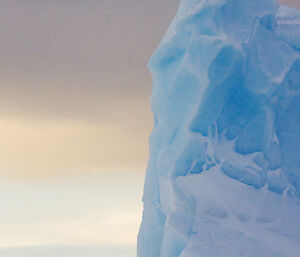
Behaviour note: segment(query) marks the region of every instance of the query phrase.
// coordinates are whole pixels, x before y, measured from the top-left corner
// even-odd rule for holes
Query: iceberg
[[[145,180],[143,201],[144,205],[143,218],[138,237],[137,257],[300,257],[300,10],[281,5],[272,0],[182,0],[177,13],[162,41],[148,64],[153,77],[153,90],[150,104],[154,115],[154,127],[150,139],[150,156]]]

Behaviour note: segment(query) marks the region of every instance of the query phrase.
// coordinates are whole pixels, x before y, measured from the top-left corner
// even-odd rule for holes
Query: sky
[[[298,0],[278,0],[279,3],[286,5],[288,5],[292,7],[300,9],[300,1]]]
[[[148,137],[152,128],[152,115],[150,109],[151,77],[147,69],[147,63],[175,14],[180,0],[54,0],[50,1],[30,0],[0,0],[0,179],[0,257],[55,257],[60,256],[83,257],[125,257],[134,256],[137,231],[141,220],[142,206],[141,201],[143,182],[148,156]],[[288,3],[300,8],[300,0],[280,0]]]
[[[124,257],[135,256],[136,237],[141,219],[142,208],[141,203],[141,188],[143,177],[132,173],[125,176],[112,176],[108,174],[93,174],[85,176],[67,177],[57,180],[49,180],[43,182],[29,181],[0,181],[0,257],[56,257],[60,256],[77,257],[97,257],[101,256],[110,257]]]
[[[176,12],[178,0],[55,0],[50,1],[30,0],[0,0],[0,194],[0,257],[55,257],[59,256],[80,257],[127,257],[135,255],[136,237],[141,220],[143,180],[148,158],[148,137],[152,128],[152,115],[150,109],[151,77],[147,69],[147,63]]]
[[[1,0],[0,5],[0,35],[1,39],[0,54],[0,137],[0,174],[12,176],[50,176],[81,171],[85,169],[91,171],[115,170],[120,168],[144,171],[148,155],[147,139],[152,129],[152,116],[150,109],[151,77],[145,65],[158,44],[176,11],[178,2],[173,0],[56,0],[51,1],[29,0],[25,1],[15,0]]]

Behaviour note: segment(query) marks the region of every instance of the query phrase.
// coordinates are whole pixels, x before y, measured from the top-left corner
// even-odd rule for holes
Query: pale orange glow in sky
[[[122,171],[144,171],[148,156],[147,138],[144,135],[147,129],[142,127],[126,126],[101,125],[90,123],[67,121],[50,121],[0,120],[0,176],[5,177],[20,177],[29,176],[46,177],[61,174],[79,173]]]

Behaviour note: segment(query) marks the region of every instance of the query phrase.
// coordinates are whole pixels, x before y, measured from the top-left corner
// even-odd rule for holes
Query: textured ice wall
[[[282,6],[271,0],[182,0],[177,14],[160,45],[152,57],[149,66],[154,80],[151,100],[155,123],[150,140],[151,153],[145,180],[143,220],[138,237],[138,257],[300,257],[300,14],[298,10]]]

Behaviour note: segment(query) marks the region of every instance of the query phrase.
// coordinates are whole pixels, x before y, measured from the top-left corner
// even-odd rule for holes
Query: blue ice
[[[300,44],[300,11],[277,3],[271,0],[182,0],[177,13],[165,36],[150,61],[149,67],[153,77],[153,89],[151,104],[155,122],[150,141],[150,157],[146,175],[143,201],[144,205],[143,219],[138,238],[138,257],[300,257]]]

